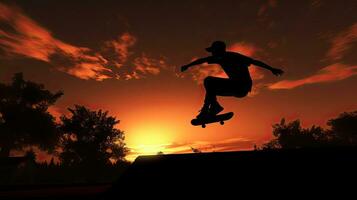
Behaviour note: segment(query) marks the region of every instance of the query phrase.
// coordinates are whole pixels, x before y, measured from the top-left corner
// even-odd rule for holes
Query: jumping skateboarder
[[[224,108],[218,103],[216,96],[232,96],[240,98],[244,97],[251,91],[252,85],[252,80],[248,68],[252,64],[270,70],[274,75],[278,76],[284,74],[283,70],[274,68],[262,62],[235,52],[226,51],[226,44],[221,41],[214,41],[210,47],[206,48],[206,51],[211,53],[212,55],[208,57],[198,59],[189,64],[180,67],[182,72],[186,71],[189,67],[205,63],[212,64],[219,64],[223,69],[229,78],[222,78],[209,76],[204,79],[204,85],[206,92],[206,94],[203,106],[196,118],[199,119],[206,118],[210,116],[214,116],[221,112]]]

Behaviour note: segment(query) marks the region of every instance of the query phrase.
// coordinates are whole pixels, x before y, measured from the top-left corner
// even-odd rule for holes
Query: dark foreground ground
[[[339,148],[337,149],[314,149],[270,151],[258,151],[211,153],[182,154],[176,155],[140,156],[116,182],[110,185],[96,185],[66,186],[31,188],[2,188],[0,194],[0,199],[8,199],[12,197],[22,197],[38,199],[44,198],[49,199],[61,198],[66,199],[70,198],[99,199],[122,199],[127,196],[133,199],[144,196],[148,198],[163,198],[168,199],[179,198],[220,196],[222,200],[229,196],[247,196],[254,197],[258,196],[273,197],[277,196],[284,197],[285,192],[290,195],[286,198],[295,196],[312,197],[309,195],[327,196],[336,192],[340,197],[348,193],[356,195],[357,191],[357,148]]]

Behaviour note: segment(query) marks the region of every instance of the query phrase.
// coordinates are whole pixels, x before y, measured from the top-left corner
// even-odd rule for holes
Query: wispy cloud
[[[161,71],[162,69],[166,69],[167,67],[166,59],[164,58],[155,58],[151,57],[144,53],[143,53],[139,56],[134,58],[131,64],[131,71],[124,74],[123,77],[126,80],[134,79],[138,79],[146,77],[148,75],[158,75]]]
[[[239,43],[235,43],[228,47],[228,50],[231,51],[240,53],[247,56],[252,56],[257,52],[259,51],[259,48],[252,44],[245,42],[237,42]]]
[[[246,150],[253,149],[254,145],[254,142],[248,139],[242,138],[231,138],[215,142],[203,141],[198,141],[187,143],[175,143],[159,144],[147,146],[142,146],[130,147],[130,152],[126,159],[130,160],[134,160],[137,156],[146,154],[156,154],[159,152],[166,154],[193,153],[191,147],[198,149],[203,152],[214,152],[233,151]],[[148,149],[152,149],[152,152],[148,152]]]
[[[303,85],[319,83],[330,82],[342,80],[346,79],[357,74],[357,65],[347,65],[337,61],[342,59],[347,51],[348,51],[357,40],[357,23],[356,23],[349,27],[345,30],[337,34],[331,41],[331,46],[328,50],[326,54],[325,60],[337,62],[327,66],[321,69],[314,74],[301,79],[293,80],[285,80],[274,83],[267,86],[271,89],[292,89]]]
[[[3,25],[0,29],[0,46],[7,54],[16,54],[50,63],[56,62],[56,68],[82,79],[89,79],[102,80],[111,77],[112,71],[108,68],[104,66],[108,61],[100,55],[88,48],[75,46],[64,42],[54,37],[51,32],[40,25],[22,13],[18,8],[10,7],[4,4],[0,3],[0,21]],[[66,61],[61,62],[62,58]],[[66,64],[72,64],[69,66]]]
[[[149,57],[145,54],[140,55],[142,56],[136,58],[133,63],[137,72],[139,72],[144,75],[147,74],[156,74],[160,73],[160,70],[166,67],[166,64],[164,59],[156,59]]]
[[[331,60],[335,61],[340,59],[343,58],[343,57],[347,50],[349,50],[352,46],[357,40],[357,23],[356,23],[351,26],[337,35],[337,36],[332,39],[331,43],[331,47],[328,51],[326,57],[330,60]]]
[[[345,79],[355,75],[357,75],[357,66],[348,66],[340,63],[336,63],[323,68],[317,72],[317,73],[302,79],[294,80],[288,80],[280,81],[269,86],[270,89],[292,89],[300,86],[309,84],[320,83],[336,81]]]
[[[157,75],[166,63],[161,59],[157,59],[149,57],[144,54],[133,59],[130,63],[129,58],[133,53],[129,50],[137,43],[137,38],[133,35],[129,33],[125,33],[118,36],[116,40],[104,41],[102,51],[96,51],[90,48],[73,45],[65,42],[57,38],[48,30],[24,14],[19,8],[13,7],[0,3],[0,47],[6,55],[11,57],[17,55],[39,60],[48,63],[56,69],[81,79],[89,80],[90,79],[100,81],[111,78],[122,79],[137,79],[149,74]],[[120,72],[116,70],[120,68]]]
[[[1,36],[0,41],[1,47],[9,53],[14,53],[38,59],[44,61],[48,62],[50,55],[56,52],[56,47],[53,43],[59,43],[52,36],[49,32],[41,27],[35,22],[26,16],[20,13],[18,9],[12,8],[0,3],[0,20],[3,25],[9,25],[9,29],[5,30],[5,26],[1,26],[0,31]]]
[[[125,33],[121,35],[120,35],[117,40],[112,40],[105,42],[105,50],[109,51],[115,51],[111,54],[119,61],[115,62],[115,66],[117,67],[121,67],[123,65],[122,64],[126,63],[130,55],[133,53],[128,50],[135,45],[137,41],[137,38],[131,34],[129,33]]]

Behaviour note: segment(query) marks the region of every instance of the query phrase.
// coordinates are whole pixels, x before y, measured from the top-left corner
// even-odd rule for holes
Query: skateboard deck
[[[224,122],[232,118],[233,116],[233,112],[227,112],[229,113],[219,114],[221,115],[210,116],[206,118],[198,119],[196,118],[191,120],[191,124],[194,126],[202,126],[202,128],[205,128],[207,123],[208,124],[213,123],[220,122],[221,125],[224,125]]]

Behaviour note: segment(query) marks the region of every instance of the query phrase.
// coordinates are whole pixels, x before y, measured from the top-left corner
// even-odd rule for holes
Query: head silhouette
[[[221,41],[216,41],[212,43],[210,47],[206,48],[206,52],[207,51],[211,53],[213,54],[211,55],[220,55],[226,52],[226,46],[225,42]]]

